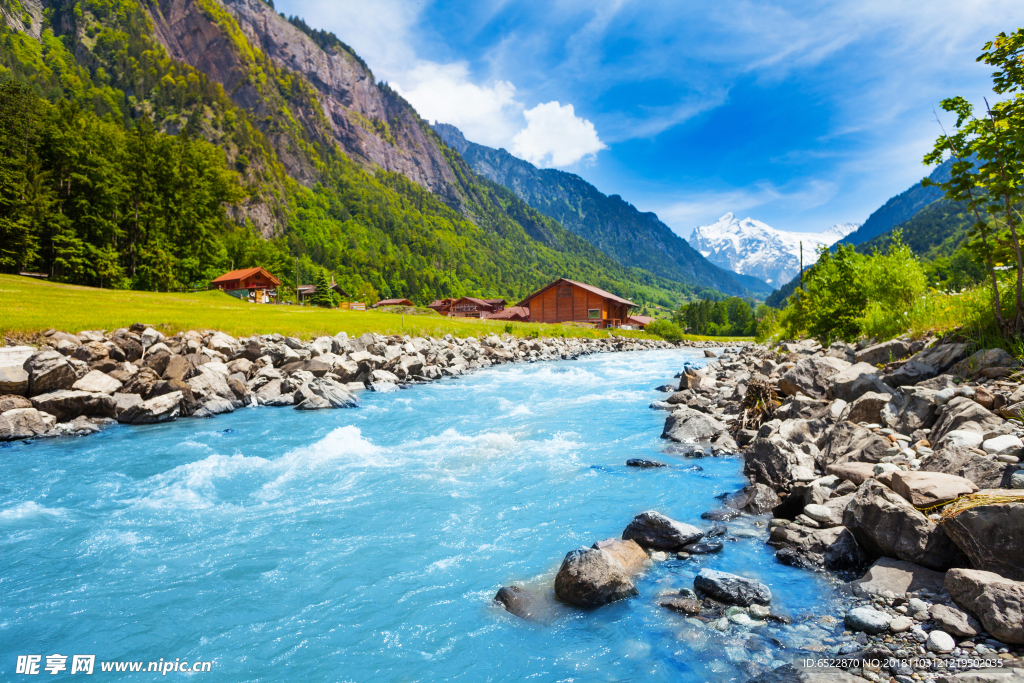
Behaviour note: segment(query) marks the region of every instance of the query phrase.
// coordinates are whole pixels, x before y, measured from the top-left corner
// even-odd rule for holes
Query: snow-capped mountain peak
[[[714,223],[696,228],[688,240],[693,247],[715,264],[741,274],[753,276],[777,287],[789,281],[798,274],[800,262],[799,258],[801,242],[803,247],[804,266],[810,265],[817,260],[817,246],[830,246],[858,228],[860,224],[846,223],[835,225],[819,233],[803,233],[778,230],[760,221],[748,217],[740,220],[731,212],[724,215]]]

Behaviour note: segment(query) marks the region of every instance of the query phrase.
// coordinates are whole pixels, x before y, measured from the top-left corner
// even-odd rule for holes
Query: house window
[[[600,309],[588,309],[588,319],[601,319],[601,313]]]
[[[572,298],[572,291],[571,286],[566,285],[558,286],[557,293],[557,298]]]

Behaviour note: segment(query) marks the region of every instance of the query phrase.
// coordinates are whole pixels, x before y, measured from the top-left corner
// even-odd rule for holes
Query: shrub
[[[659,319],[653,321],[645,327],[645,331],[660,337],[669,342],[677,342],[683,339],[683,334],[678,326],[666,320]]]

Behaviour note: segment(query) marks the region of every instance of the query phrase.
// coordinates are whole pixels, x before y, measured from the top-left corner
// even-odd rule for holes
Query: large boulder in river
[[[627,574],[631,575],[643,570],[648,557],[639,544],[632,540],[624,540],[612,538],[596,542],[592,547],[609,553],[626,570]]]
[[[826,394],[829,399],[841,399],[847,402],[851,403],[867,392],[886,393],[892,393],[893,389],[882,381],[877,368],[867,363],[858,363],[834,375],[827,382]]]
[[[980,489],[995,488],[1008,488],[1012,475],[1016,470],[1016,465],[1004,463],[992,458],[987,458],[976,453],[971,449],[959,446],[947,446],[940,449],[923,461],[920,470],[954,475],[968,479]]]
[[[779,379],[778,385],[781,392],[787,396],[803,393],[811,397],[821,399],[826,397],[829,378],[850,367],[850,363],[841,359],[824,356],[807,358],[799,361]]]
[[[978,487],[969,480],[955,475],[924,471],[905,471],[897,470],[892,473],[891,479],[892,489],[917,508],[928,508],[949,502],[961,496],[978,491]]]
[[[1004,643],[1024,644],[1024,584],[987,571],[971,569],[951,569],[945,575],[945,588],[957,605],[977,618],[989,633]]]
[[[54,415],[58,422],[67,422],[81,415],[115,417],[115,404],[112,398],[108,394],[71,390],[60,390],[35,396],[31,399],[34,407],[38,410]]]
[[[582,547],[567,553],[555,577],[554,588],[555,594],[558,599],[571,605],[583,608],[595,608],[614,601],[636,596],[638,592],[622,565],[607,552],[599,549]]]
[[[764,584],[756,580],[729,573],[704,568],[700,570],[694,580],[694,589],[701,592],[715,600],[728,604],[746,607],[755,604],[767,605],[771,602],[772,596],[770,589]]]
[[[860,486],[844,512],[843,523],[854,535],[859,543],[872,557],[885,556],[906,560],[940,571],[955,565],[959,560],[959,554],[956,547],[941,528],[888,487],[873,479],[869,479]]]
[[[711,442],[727,431],[727,427],[713,417],[684,405],[680,405],[667,417],[661,438],[666,438],[676,442],[692,444]]]
[[[998,502],[970,508],[943,519],[941,523],[942,528],[958,547],[970,558],[972,566],[978,569],[997,573],[1013,580],[1024,581],[1024,494],[1015,502]],[[981,494],[1001,495],[1009,492],[988,489]]]
[[[37,395],[59,390],[68,389],[78,380],[78,376],[73,366],[63,355],[56,351],[47,349],[40,351],[24,362],[24,369],[29,373],[29,383],[27,396],[31,397]]]
[[[494,598],[497,603],[501,604],[504,609],[510,613],[527,620],[535,618],[536,602],[532,594],[518,586],[503,586],[497,593]]]
[[[765,514],[780,504],[780,497],[771,487],[761,483],[755,483],[745,487],[742,491],[736,493],[726,498],[724,502],[727,507],[756,515]]]
[[[5,441],[30,438],[47,433],[57,424],[54,416],[31,407],[11,409],[0,414],[0,441]]]
[[[795,482],[810,481],[816,478],[814,470],[815,458],[818,453],[817,447],[812,443],[796,444],[776,433],[766,437],[759,437],[754,440],[752,448],[748,448],[744,455],[744,473],[755,483],[763,484],[777,491],[786,490]]]
[[[781,525],[773,528],[770,538],[771,545],[780,549],[776,558],[784,564],[809,568],[825,569],[833,571],[848,571],[861,569],[868,564],[869,559],[849,530],[841,526],[819,529],[812,529],[797,525]]]
[[[622,536],[622,540],[632,540],[645,548],[673,551],[679,551],[685,546],[697,541],[704,536],[702,531],[694,526],[671,519],[655,511],[646,511],[636,516],[624,530]]]
[[[944,437],[951,431],[968,431],[980,434],[984,440],[1012,432],[1005,420],[986,409],[970,398],[964,397],[955,397],[944,405],[938,420],[932,429],[929,439],[933,444],[941,444]]]

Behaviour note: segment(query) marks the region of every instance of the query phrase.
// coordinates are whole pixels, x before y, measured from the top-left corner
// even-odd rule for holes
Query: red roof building
[[[629,315],[625,324],[636,327],[641,330],[642,330],[654,320],[652,317],[639,315]]]
[[[412,306],[414,305],[412,301],[402,298],[404,299],[389,299],[378,301],[375,305],[376,307],[387,306]]]
[[[259,267],[231,271],[211,281],[213,287],[237,297],[256,303],[270,303],[270,292],[280,285],[281,281],[264,268]]]
[[[503,299],[480,299],[472,297],[461,297],[456,299],[446,299],[436,300],[427,306],[442,315],[453,317],[491,318],[496,314],[503,310],[507,302]]]
[[[632,302],[594,286],[562,278],[551,283],[518,303],[517,307],[529,307],[529,318],[531,322],[557,323],[571,322],[592,324],[599,328],[620,327],[629,318],[629,310],[637,306]]]
[[[512,306],[495,313],[488,315],[486,319],[497,320],[504,320],[521,322],[525,322],[529,321],[530,311],[527,307]]]

